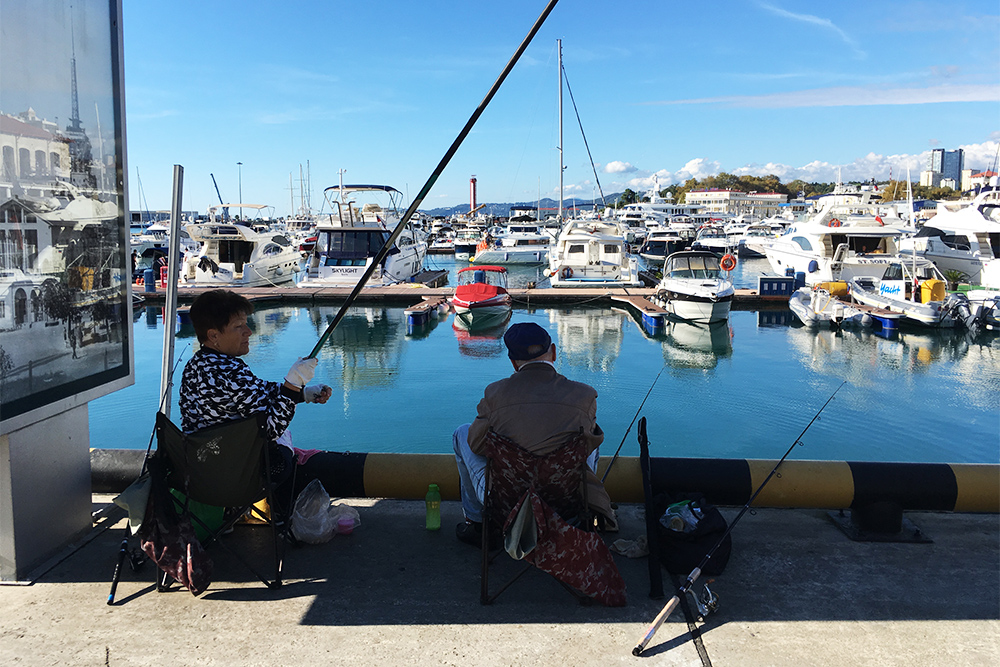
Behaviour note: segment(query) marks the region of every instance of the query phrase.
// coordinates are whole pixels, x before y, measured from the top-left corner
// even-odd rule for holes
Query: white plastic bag
[[[318,544],[327,542],[332,538],[337,528],[337,518],[331,512],[331,499],[321,482],[317,479],[313,479],[303,490],[296,499],[291,521],[291,531],[297,540],[311,544]]]

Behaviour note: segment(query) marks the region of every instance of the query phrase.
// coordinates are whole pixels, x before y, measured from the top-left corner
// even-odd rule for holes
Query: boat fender
[[[721,268],[725,271],[732,271],[736,266],[736,262],[735,258],[732,254],[726,253],[722,258],[720,262]]]
[[[564,267],[561,272],[563,279],[568,279],[573,277],[574,273],[572,267]]]
[[[833,218],[830,222],[829,226],[832,227],[840,227],[842,223],[839,219],[835,218]]]
[[[144,281],[143,277],[137,277],[136,280],[136,285],[138,286],[142,286],[144,285]]]
[[[818,262],[815,260],[811,260],[808,266],[808,270],[810,274],[818,270]]]

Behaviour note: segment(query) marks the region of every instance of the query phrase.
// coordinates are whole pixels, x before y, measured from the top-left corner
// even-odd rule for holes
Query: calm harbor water
[[[607,434],[602,454],[613,455],[656,375],[663,370],[643,409],[654,456],[778,458],[843,380],[846,384],[791,454],[796,459],[1000,463],[1000,338],[968,339],[963,332],[904,331],[891,340],[866,331],[815,331],[791,325],[790,312],[733,312],[727,325],[710,327],[676,323],[649,337],[630,313],[584,305],[549,309],[515,308],[512,322],[533,321],[548,329],[559,347],[558,370],[598,388],[598,419]],[[329,404],[299,406],[291,429],[295,445],[339,451],[450,453],[452,429],[473,417],[484,385],[511,372],[498,331],[471,334],[452,328],[453,314],[409,332],[403,308],[354,307],[322,349],[316,379],[335,388]],[[135,312],[136,385],[90,403],[91,447],[146,448],[156,408],[163,332],[160,308],[144,308]],[[259,376],[280,381],[295,357],[307,354],[338,309],[334,306],[314,308],[284,306],[261,309],[250,318],[255,329],[247,361]],[[192,329],[182,328],[175,347],[184,364],[197,345]],[[622,455],[638,455],[634,427],[623,445]],[[740,286],[757,285],[751,266]],[[530,274],[517,269],[511,279],[515,283]],[[173,394],[173,416],[177,422],[177,391]]]

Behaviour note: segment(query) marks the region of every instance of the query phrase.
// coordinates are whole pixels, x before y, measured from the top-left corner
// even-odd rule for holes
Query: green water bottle
[[[426,530],[439,530],[441,523],[440,513],[441,495],[437,484],[430,484],[425,498],[426,510]]]

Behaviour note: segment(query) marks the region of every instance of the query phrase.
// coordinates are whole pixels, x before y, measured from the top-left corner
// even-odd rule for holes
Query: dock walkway
[[[462,518],[458,501],[443,502],[441,531],[424,530],[424,502],[380,499],[337,499],[358,509],[362,521],[351,536],[336,536],[330,543],[287,550],[284,587],[268,591],[219,548],[208,549],[216,565],[212,585],[199,599],[180,589],[156,593],[150,563],[136,574],[126,567],[114,607],[105,604],[125,521],[112,518],[95,528],[84,545],[50,566],[31,586],[0,586],[0,662],[7,665],[89,667],[139,665],[322,665],[587,666],[630,665],[777,667],[891,667],[1000,665],[1000,532],[996,514],[907,513],[908,518],[935,541],[929,544],[882,544],[850,541],[822,510],[761,509],[745,516],[733,531],[733,553],[726,570],[712,584],[720,609],[702,624],[676,609],[638,659],[630,653],[666,600],[650,600],[647,559],[614,556],[629,589],[627,607],[580,606],[548,576],[530,571],[491,606],[479,605],[479,550],[456,541],[453,528]],[[620,532],[605,538],[635,540],[645,529],[640,505],[619,505]],[[265,540],[266,529],[239,525],[231,537],[240,545]],[[94,496],[95,510],[108,506],[109,496]],[[737,510],[726,507],[723,514],[731,521]],[[504,556],[503,570],[517,565]]]

